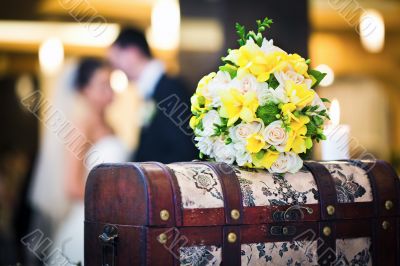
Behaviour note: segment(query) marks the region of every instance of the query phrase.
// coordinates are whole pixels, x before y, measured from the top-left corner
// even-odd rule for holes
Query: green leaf
[[[236,77],[237,73],[237,67],[234,66],[230,64],[225,64],[224,66],[220,66],[219,69],[220,70],[226,72],[228,72],[230,75],[232,79]]]
[[[270,77],[267,82],[270,88],[276,89],[279,85],[279,83],[275,76],[272,74],[271,73]]]
[[[225,138],[225,144],[227,145],[231,143],[232,143],[232,139],[231,138],[227,138],[226,140]]]
[[[313,137],[314,136],[317,134],[317,130],[318,128],[314,123],[313,121],[309,121],[311,122],[306,124],[307,130],[307,134],[305,135]]]
[[[312,117],[312,120],[318,128],[320,126],[323,125],[324,121],[323,120],[320,116],[316,115]]]
[[[246,31],[244,26],[238,23],[235,24],[236,31],[239,37],[238,42],[240,46],[243,46],[246,42]]]
[[[330,103],[330,100],[326,98],[321,98],[322,103],[323,102],[327,102]]]
[[[278,105],[272,102],[268,102],[267,104],[259,107],[258,108],[256,112],[257,116],[258,117],[263,120],[263,121],[265,125],[266,126],[271,123],[277,120],[276,117],[276,115],[280,113],[280,111]]]
[[[308,72],[308,74],[312,75],[315,79],[317,81],[313,84],[312,88],[314,88],[319,85],[319,84],[326,75],[326,73],[323,73],[317,70],[309,69]]]
[[[258,160],[260,160],[264,157],[265,151],[266,150],[261,150],[257,153],[255,154],[257,155],[255,155]]]

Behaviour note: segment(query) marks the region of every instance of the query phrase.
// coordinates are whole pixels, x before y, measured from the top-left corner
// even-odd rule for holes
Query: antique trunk
[[[104,164],[91,171],[86,185],[85,206],[85,265],[300,265],[400,265],[400,222],[399,179],[392,167],[383,161],[346,161],[316,162],[306,162],[302,170],[296,174],[274,175],[262,170],[241,169],[223,164],[200,162],[178,163],[167,165],[152,162],[146,163]]]

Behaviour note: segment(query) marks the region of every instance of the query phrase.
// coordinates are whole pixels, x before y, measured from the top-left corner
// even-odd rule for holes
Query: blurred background
[[[274,38],[274,43],[289,52],[296,52],[305,57],[310,57],[312,66],[329,74],[318,90],[321,97],[336,98],[341,106],[340,124],[348,125],[351,133],[350,152],[353,158],[367,151],[377,157],[388,161],[400,168],[400,40],[400,1],[391,0],[282,0],[278,1],[254,0],[242,1],[220,0],[14,0],[0,3],[0,219],[0,265],[14,265],[25,262],[24,249],[19,240],[28,232],[31,208],[27,195],[32,179],[32,171],[46,123],[43,119],[44,105],[34,110],[27,108],[23,101],[37,91],[50,102],[64,70],[82,56],[104,57],[108,47],[114,40],[123,26],[133,26],[145,31],[154,55],[165,63],[170,74],[181,76],[193,93],[197,82],[204,74],[216,70],[228,47],[236,47],[235,21],[254,28],[255,20],[267,16],[275,20],[272,29],[267,31],[267,38]],[[114,72],[111,81],[116,98],[107,115],[118,136],[132,149],[136,146],[139,129],[138,113],[142,105],[133,84],[129,83],[122,72]],[[317,149],[314,156],[317,160],[321,156]]]

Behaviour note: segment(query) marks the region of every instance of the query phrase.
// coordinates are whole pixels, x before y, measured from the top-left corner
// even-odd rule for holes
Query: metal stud
[[[232,232],[228,234],[227,239],[229,243],[235,243],[237,239],[237,235],[234,233]]]
[[[330,227],[329,226],[325,226],[323,229],[323,234],[328,237],[329,236],[331,235],[331,231],[332,232]]]
[[[240,217],[240,212],[236,209],[232,209],[231,212],[231,218],[235,220],[238,220]]]
[[[157,238],[158,242],[161,244],[165,244],[167,242],[168,238],[166,234],[165,233],[161,233]]]
[[[328,205],[326,208],[328,215],[332,215],[330,216],[334,215],[335,211],[335,207],[332,205]]]
[[[390,225],[391,224],[387,221],[383,221],[382,224],[382,228],[385,230],[389,229]]]
[[[392,209],[394,205],[392,201],[388,200],[385,202],[385,206],[386,210],[388,210]]]
[[[168,220],[170,216],[168,211],[166,210],[161,210],[160,212],[160,216],[161,220],[166,221]]]

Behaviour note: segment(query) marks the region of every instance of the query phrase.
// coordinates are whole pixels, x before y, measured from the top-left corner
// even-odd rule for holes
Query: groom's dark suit
[[[156,110],[149,125],[143,128],[140,135],[139,146],[132,160],[137,162],[150,161],[156,161],[164,163],[168,163],[182,161],[189,161],[197,158],[197,152],[192,139],[193,134],[189,127],[190,111],[190,96],[180,81],[169,77],[164,74],[160,79],[157,84],[152,98],[155,102],[156,106]]]

